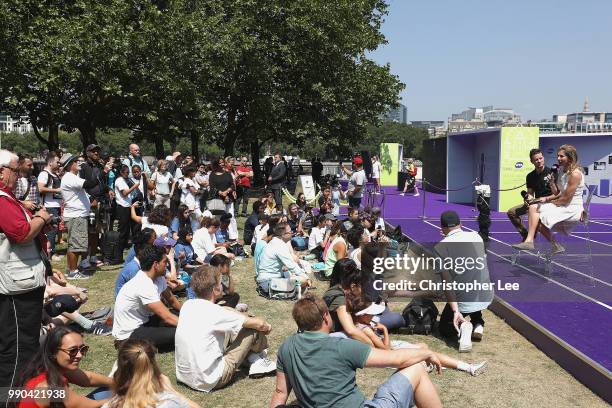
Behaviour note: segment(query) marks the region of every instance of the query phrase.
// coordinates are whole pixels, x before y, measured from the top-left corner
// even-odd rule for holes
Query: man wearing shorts
[[[432,363],[440,374],[441,365],[435,354],[429,350],[415,349],[384,350],[375,348],[355,340],[330,337],[329,333],[333,323],[325,302],[319,298],[306,297],[296,302],[292,314],[298,326],[298,333],[287,338],[278,351],[276,386],[270,404],[271,408],[285,404],[291,391],[294,390],[299,406],[306,408],[322,407],[347,408],[365,407],[376,408],[405,408],[415,404],[419,407],[442,407],[441,401],[421,361]],[[367,400],[358,388],[355,381],[356,369],[366,367],[404,367],[393,374],[378,388],[372,399]]]
[[[85,189],[93,187],[99,182],[95,179],[87,180],[83,179],[78,176],[81,164],[85,161],[76,156],[69,153],[63,155],[60,163],[65,172],[62,178],[60,187],[64,206],[63,218],[68,232],[67,273],[66,275],[68,279],[86,279],[90,276],[79,273],[78,263],[79,255],[84,260],[88,252],[88,232],[90,208],[90,201]]]

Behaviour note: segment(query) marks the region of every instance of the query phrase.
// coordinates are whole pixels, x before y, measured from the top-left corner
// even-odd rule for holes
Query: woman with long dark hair
[[[49,331],[45,340],[39,351],[29,363],[21,374],[21,384],[25,389],[32,390],[42,388],[51,390],[56,389],[65,391],[65,396],[62,402],[53,402],[33,399],[23,400],[18,404],[19,408],[57,407],[76,408],[91,408],[103,406],[106,400],[92,400],[75,392],[69,387],[70,383],[83,387],[109,387],[113,384],[111,378],[94,372],[79,369],[81,359],[85,357],[90,347],[84,344],[82,335],[75,330],[66,326],[60,326]],[[105,393],[110,398],[111,392]]]
[[[170,223],[172,219],[172,215],[170,209],[164,205],[159,205],[153,208],[153,209],[148,216],[141,216],[136,213],[136,204],[133,204],[131,208],[131,217],[134,222],[141,225],[141,228],[149,228],[154,229],[158,237],[164,236],[168,236]]]
[[[231,173],[224,168],[225,164],[225,160],[221,157],[220,159],[211,161],[212,171],[209,177],[209,183],[210,191],[209,199],[219,199],[223,201],[225,207],[224,211],[232,215],[229,228],[229,239],[238,239],[238,230],[236,220],[234,216],[234,202],[236,198],[235,185],[234,179]]]
[[[118,355],[118,366],[113,376],[112,383],[112,388],[116,395],[102,407],[107,408],[189,408],[200,406],[184,397],[173,388],[168,377],[162,374],[155,360],[156,349],[149,341],[144,340],[128,339],[120,347]]]
[[[197,231],[200,227],[200,223],[195,220],[190,216],[191,212],[187,205],[183,204],[179,204],[177,212],[170,225],[170,230],[171,230],[173,239],[178,240],[178,233],[181,229],[185,229],[189,228],[193,232]]]

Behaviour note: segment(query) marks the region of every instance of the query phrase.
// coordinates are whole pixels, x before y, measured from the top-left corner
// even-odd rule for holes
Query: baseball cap
[[[60,164],[63,169],[64,169],[75,160],[79,157],[70,153],[66,153],[64,154],[63,154],[60,160]]]
[[[368,307],[354,314],[357,316],[368,315],[378,315],[384,312],[386,306],[382,303],[371,303]]]
[[[460,224],[460,220],[459,215],[454,211],[450,210],[442,213],[441,216],[440,220],[441,226],[446,228],[455,227],[459,225]]]
[[[171,246],[171,247],[175,246],[176,242],[175,240],[169,237],[164,236],[160,236],[159,238],[158,236],[154,242],[154,245],[160,247]]]
[[[353,160],[353,164],[357,165],[361,165],[363,164],[363,160],[360,156],[356,156]]]
[[[89,152],[95,150],[99,150],[102,148],[99,145],[95,144],[91,144],[86,147],[86,152]]]

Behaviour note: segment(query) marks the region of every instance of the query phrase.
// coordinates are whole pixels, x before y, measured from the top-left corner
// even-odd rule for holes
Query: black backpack
[[[112,265],[123,264],[123,249],[120,237],[119,231],[108,230],[104,232],[102,246],[102,250],[103,258],[104,262]]]
[[[438,310],[433,301],[428,299],[415,298],[406,306],[402,313],[406,326],[409,330],[410,334],[419,334],[428,335],[432,333],[438,316]]]

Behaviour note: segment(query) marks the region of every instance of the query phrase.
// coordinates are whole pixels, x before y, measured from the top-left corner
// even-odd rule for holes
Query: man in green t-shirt
[[[327,307],[323,300],[313,297],[306,297],[295,303],[292,314],[300,333],[288,337],[278,351],[276,386],[270,405],[271,408],[285,404],[292,389],[294,390],[300,407],[307,408],[315,407],[354,408],[358,407],[379,408],[406,408],[415,403],[419,407],[441,407],[441,401],[423,365],[418,363],[423,361],[435,365],[439,374],[441,370],[441,363],[431,350],[418,349],[380,350],[355,340],[330,337],[329,333],[333,323]],[[400,369],[381,385],[372,399],[368,401],[355,384],[356,369],[365,367],[396,367]]]

